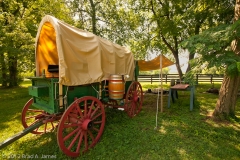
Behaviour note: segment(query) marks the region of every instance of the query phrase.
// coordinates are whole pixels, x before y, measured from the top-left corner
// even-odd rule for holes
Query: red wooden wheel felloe
[[[125,111],[127,112],[128,116],[132,118],[133,117],[137,115],[140,111],[142,107],[143,97],[143,93],[141,85],[139,82],[135,81],[136,82],[132,82],[128,89],[127,94],[126,92],[125,107]]]
[[[23,108],[21,118],[23,127],[26,128],[35,123],[46,118],[50,118],[53,116],[42,110],[36,109],[33,105],[32,107],[33,102],[33,98],[31,98],[25,105]],[[54,122],[52,122],[46,121],[43,125],[31,132],[34,134],[40,134],[52,131],[55,127],[54,126]]]
[[[90,148],[95,146],[99,140],[103,132],[105,124],[105,113],[104,108],[100,100],[94,97],[90,96],[86,96],[75,100],[67,109],[64,113],[59,123],[57,136],[58,144],[61,150],[67,155],[71,157],[76,157],[85,152]]]

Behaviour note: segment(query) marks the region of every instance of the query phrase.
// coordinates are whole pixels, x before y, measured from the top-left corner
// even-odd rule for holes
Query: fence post
[[[214,74],[211,74],[211,81],[210,79],[211,83],[212,85],[213,75]]]
[[[165,74],[166,78],[164,79],[166,80],[165,82],[167,85],[167,75],[169,74]]]
[[[152,74],[151,76],[151,85],[152,83]]]
[[[196,74],[196,82],[198,85],[198,74]]]

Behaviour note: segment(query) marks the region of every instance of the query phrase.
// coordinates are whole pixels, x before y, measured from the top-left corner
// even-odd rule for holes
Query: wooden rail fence
[[[196,74],[194,79],[198,85],[199,82],[208,82],[212,83],[217,82],[222,82],[223,78],[224,75],[220,74]],[[158,76],[160,75],[139,75],[138,80],[140,82],[150,82],[152,84],[154,82],[159,82],[159,79],[162,79]],[[171,82],[172,79],[176,80],[180,79],[179,78],[178,74],[163,74],[163,81],[166,83]]]

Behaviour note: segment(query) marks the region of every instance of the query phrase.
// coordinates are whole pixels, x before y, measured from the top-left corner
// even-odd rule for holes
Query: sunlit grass
[[[104,132],[99,143],[92,149],[82,156],[75,159],[103,159],[110,160],[114,159],[119,160],[125,159],[134,160],[138,159],[143,160],[176,159],[228,159],[237,160],[240,156],[240,123],[234,120],[222,123],[216,122],[209,118],[209,114],[214,110],[218,95],[207,93],[205,92],[213,85],[204,83],[196,86],[196,104],[191,112],[189,109],[189,92],[179,92],[179,98],[175,103],[171,103],[171,107],[167,108],[168,95],[164,95],[163,100],[163,113],[158,112],[157,117],[157,125],[156,122],[157,98],[157,94],[145,94],[142,111],[137,116],[132,119],[128,117],[124,111],[110,109],[106,109],[106,123]],[[21,87],[9,89],[0,89],[0,130],[0,142],[15,134],[23,129],[20,118],[22,109],[25,103],[31,98],[28,94],[27,87],[32,84],[28,81],[23,83]],[[43,154],[56,155],[58,159],[70,159],[62,153],[57,144],[57,131],[41,135],[28,134],[19,140],[1,150],[0,159],[4,159],[7,157],[17,155],[38,155],[39,157]],[[151,88],[158,88],[160,84],[152,84],[142,83],[144,90]],[[236,110],[236,115],[240,117],[240,99],[238,99]],[[170,84],[164,84],[164,89],[168,89]],[[214,84],[214,87],[219,88],[221,84]]]
[[[147,89],[161,88],[161,83],[157,82],[153,82],[152,84],[145,82],[141,82],[142,87],[144,91],[149,90]],[[169,83],[165,83],[164,81],[163,85],[163,89],[168,89],[170,85]]]
[[[25,79],[21,84],[20,86],[22,87],[26,87],[31,86],[31,80],[27,79]]]

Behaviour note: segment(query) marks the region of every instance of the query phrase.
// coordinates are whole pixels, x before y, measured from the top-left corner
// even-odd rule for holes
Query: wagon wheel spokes
[[[129,87],[126,95],[125,104],[125,111],[127,112],[128,116],[132,118],[133,117],[137,115],[140,111],[142,107],[143,98],[143,94],[141,84],[139,82],[135,81],[136,82],[132,82],[132,83]]]
[[[67,155],[71,157],[76,157],[85,152],[90,148],[95,146],[99,140],[103,132],[105,124],[105,113],[104,108],[101,102],[96,97],[87,96],[75,100],[68,108],[64,113],[60,121],[58,128],[57,138],[58,140],[58,144],[62,151]]]
[[[31,98],[25,105],[23,108],[21,116],[21,119],[23,127],[26,128],[39,121],[45,118],[47,117],[45,116],[51,116],[45,112],[45,111],[37,109],[32,105],[33,103],[33,98]],[[44,125],[41,126],[37,128],[33,131],[31,132],[34,134],[40,134],[52,131],[55,128],[53,122],[45,122]]]

